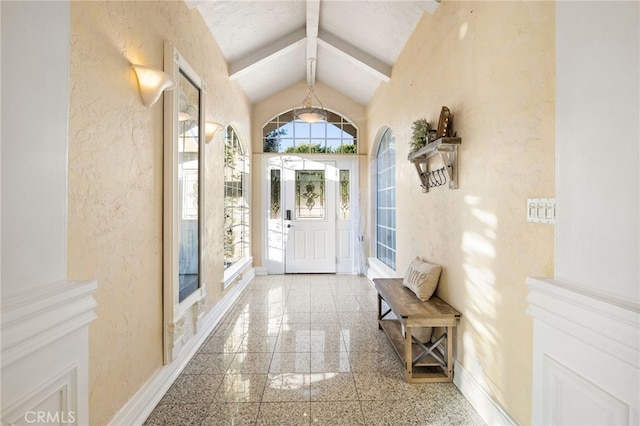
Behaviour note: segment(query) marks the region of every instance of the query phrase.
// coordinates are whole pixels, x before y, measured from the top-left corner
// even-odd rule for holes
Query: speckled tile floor
[[[368,425],[484,425],[483,421],[452,383],[409,384],[405,382],[403,366],[383,332],[377,328],[377,298],[375,290],[366,278],[347,275],[284,275],[256,277],[194,356],[146,421],[146,425]]]

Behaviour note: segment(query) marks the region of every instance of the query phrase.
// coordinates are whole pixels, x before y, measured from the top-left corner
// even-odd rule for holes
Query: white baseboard
[[[502,408],[499,404],[490,397],[476,380],[465,370],[461,364],[456,361],[454,364],[454,383],[469,402],[488,425],[507,425],[511,426],[517,424]]]
[[[265,267],[259,266],[261,267],[254,267],[255,275],[260,276],[264,276],[268,275],[268,269]]]
[[[243,277],[233,289],[228,293],[222,299],[211,311],[207,313],[202,323],[202,332],[191,339],[173,362],[164,366],[153,375],[110,421],[109,425],[115,426],[126,425],[142,425],[196,352],[250,282],[255,276],[253,268],[245,273]]]

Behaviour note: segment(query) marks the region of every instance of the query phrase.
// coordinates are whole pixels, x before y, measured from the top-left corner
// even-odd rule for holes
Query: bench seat
[[[378,295],[378,312],[379,328],[384,330],[391,343],[405,366],[406,378],[408,383],[431,382],[451,382],[453,378],[452,352],[453,332],[461,315],[458,311],[436,296],[432,296],[428,301],[419,300],[412,291],[403,286],[401,277],[391,279],[373,279]],[[446,332],[433,341],[421,342],[413,335],[415,328],[440,327],[446,328]],[[387,305],[389,309],[383,312],[383,304]],[[444,349],[444,353],[440,353],[439,347]],[[392,311],[396,318],[391,318]]]

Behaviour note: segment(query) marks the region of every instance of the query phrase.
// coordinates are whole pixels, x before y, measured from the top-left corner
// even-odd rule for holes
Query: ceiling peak
[[[188,7],[197,8],[210,29],[228,64],[229,75],[244,92],[252,103],[259,102],[301,81],[310,86],[321,82],[359,103],[367,104],[382,82],[390,81],[393,65],[424,13],[433,13],[439,4],[436,0],[360,0],[353,1],[291,0],[183,0]]]

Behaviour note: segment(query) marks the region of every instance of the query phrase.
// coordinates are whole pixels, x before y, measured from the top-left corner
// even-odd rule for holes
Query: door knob
[[[288,223],[287,228],[290,228],[294,225],[289,224]]]

